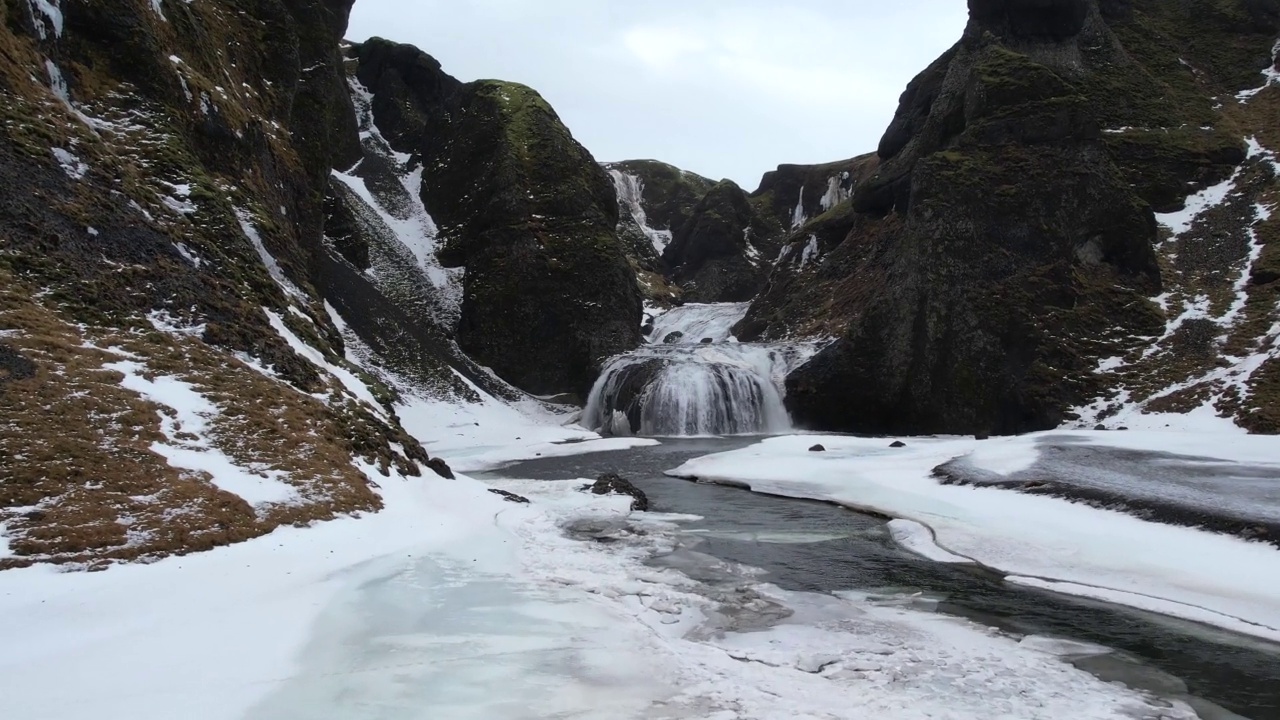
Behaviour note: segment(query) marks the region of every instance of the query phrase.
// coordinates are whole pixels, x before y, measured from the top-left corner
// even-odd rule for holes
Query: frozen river
[[[699,515],[703,519],[682,524],[680,547],[651,561],[711,581],[716,571],[699,558],[707,556],[761,568],[766,574],[759,579],[796,592],[858,594],[884,604],[901,603],[920,609],[963,616],[1037,643],[1046,636],[1103,646],[1113,651],[1072,658],[1073,663],[1107,680],[1116,680],[1166,696],[1186,699],[1205,718],[1232,718],[1213,704],[1252,720],[1280,719],[1280,646],[1137,610],[1023,588],[1004,582],[1002,576],[975,566],[935,563],[904,551],[893,540],[884,520],[827,504],[778,498],[717,485],[693,483],[663,475],[689,458],[750,445],[751,439],[701,440],[667,440],[659,447],[523,462],[490,475],[552,480],[620,472],[648,494],[657,512]],[[1119,451],[1124,462],[1108,459],[1102,450],[1062,443],[1026,476],[1042,477],[1054,470],[1085,488],[1108,484],[1113,492],[1137,486],[1139,499],[1157,494],[1153,484],[1166,477],[1173,489],[1186,488],[1199,505],[1225,506],[1256,522],[1269,511],[1254,504],[1212,499],[1235,475],[1256,476],[1264,470],[1224,471],[1221,465],[1178,466],[1166,455],[1153,459],[1136,452]],[[1082,480],[1091,467],[1106,471],[1091,485]]]

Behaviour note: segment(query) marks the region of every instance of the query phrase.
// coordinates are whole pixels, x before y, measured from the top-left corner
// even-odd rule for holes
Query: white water
[[[654,321],[654,326],[648,337],[650,343],[661,344],[668,335],[675,332],[683,333],[681,337],[676,344],[696,344],[707,338],[716,343],[725,342],[736,342],[732,335],[732,329],[747,313],[751,303],[733,303],[699,304],[690,303],[670,310],[656,317]]]
[[[820,350],[817,343],[766,344],[740,343],[731,335],[732,327],[746,314],[749,304],[689,304],[658,316],[647,347],[611,359],[593,388],[582,416],[583,425],[607,435],[687,436],[784,433],[792,427],[783,402],[785,377]],[[684,335],[669,345],[661,341],[673,331]]]
[[[643,181],[637,176],[624,173],[616,169],[610,169],[609,172],[614,182],[620,205],[627,210],[638,227],[649,239],[657,253],[661,255],[672,239],[672,232],[668,230],[658,230],[649,226],[646,212],[643,207]]]

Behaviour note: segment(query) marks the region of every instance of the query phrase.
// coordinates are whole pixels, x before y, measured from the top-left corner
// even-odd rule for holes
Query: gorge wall
[[[1141,2],[974,0],[964,38],[910,83],[878,150],[878,169],[855,189],[851,203],[809,239],[822,262],[780,266],[738,331],[746,339],[829,333],[836,342],[787,381],[788,404],[796,418],[808,426],[864,432],[1012,433],[1056,427],[1089,407],[1098,421],[1127,404],[1149,403],[1152,411],[1210,406],[1253,429],[1275,431],[1275,287],[1262,268],[1274,262],[1270,209],[1274,203],[1274,91],[1244,92],[1268,82],[1278,28],[1275,2]],[[1186,196],[1213,187],[1230,192],[1229,205],[1201,213],[1203,201]],[[1241,374],[1218,372],[1247,365]]]

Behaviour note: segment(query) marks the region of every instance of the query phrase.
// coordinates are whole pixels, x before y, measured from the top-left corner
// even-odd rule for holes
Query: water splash
[[[732,435],[782,433],[792,428],[783,400],[783,384],[788,373],[808,360],[819,349],[816,344],[783,345],[722,343],[714,344],[652,345],[611,360],[590,394],[582,422],[589,428],[611,435],[676,436]]]
[[[708,339],[712,342],[736,342],[732,335],[732,329],[747,313],[751,303],[731,303],[699,304],[691,303],[670,310],[656,317],[652,331],[647,335],[650,343],[661,344],[675,332],[681,335],[672,341],[677,344],[696,344]]]

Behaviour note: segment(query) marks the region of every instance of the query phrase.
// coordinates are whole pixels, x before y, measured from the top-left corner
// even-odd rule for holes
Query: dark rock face
[[[27,379],[34,376],[36,371],[35,363],[4,343],[0,341],[0,384],[12,381]]]
[[[969,0],[970,17],[984,28],[996,30],[1000,35],[1024,38],[1063,40],[1075,37],[1082,29],[1089,10],[1089,0]]]
[[[645,493],[628,481],[616,474],[611,473],[600,476],[593,485],[588,488],[591,493],[598,495],[624,495],[632,497],[631,511],[647,511],[649,507],[649,501]]]
[[[604,165],[605,169],[614,176],[618,191],[620,221],[618,232],[628,249],[628,256],[639,269],[661,275],[667,271],[662,259],[662,250],[656,247],[651,233],[655,232],[673,235],[689,218],[698,202],[716,182],[656,160],[630,160]],[[638,218],[631,203],[637,199],[640,203]],[[640,190],[638,198],[626,197],[636,189]]]
[[[374,116],[394,148],[420,156],[425,167],[421,196],[447,241],[440,258],[446,265],[466,266],[465,295],[456,337],[463,350],[513,384],[536,394],[585,393],[598,373],[601,360],[640,344],[641,296],[616,232],[617,208],[612,181],[536,92],[518,84],[487,81],[461,85],[441,72],[436,62],[418,51],[375,39],[354,49],[362,67],[358,77],[375,92]]]
[[[0,346],[0,414],[21,420],[0,441],[0,457],[12,457],[14,445],[36,446],[40,432],[62,444],[45,457],[3,466],[0,510],[41,503],[41,514],[23,514],[8,527],[16,556],[0,560],[0,568],[40,561],[95,563],[200,551],[266,534],[283,524],[301,525],[382,506],[356,459],[387,475],[418,476],[429,456],[393,417],[328,390],[330,379],[293,347],[293,335],[331,363],[343,363],[343,342],[318,293],[330,249],[325,244],[326,192],[332,168],[350,168],[362,152],[340,47],[352,0],[31,3],[0,1],[0,225],[0,293],[7,331]],[[159,432],[151,406],[109,378],[97,383],[83,370],[99,362],[89,337],[127,337],[131,354],[150,371],[190,381],[237,426],[221,450],[244,465],[285,468],[292,479],[316,489],[287,512],[259,512],[243,499],[174,468],[133,440]],[[121,505],[120,497],[134,490],[139,496],[182,495],[183,522],[166,521],[164,501]],[[37,400],[43,396],[72,397],[78,387],[103,416],[72,413]],[[122,530],[83,534],[84,517],[111,529],[126,512],[148,539],[126,544]],[[388,406],[395,392],[369,377],[374,402]],[[103,423],[99,418],[130,414],[128,423]],[[342,248],[360,264],[358,246]],[[294,452],[304,434],[307,453]],[[50,434],[49,412],[60,417]],[[40,348],[66,347],[55,356]]]
[[[675,281],[685,288],[684,300],[694,302],[739,302],[751,299],[764,283],[769,269],[760,249],[753,242],[759,230],[753,209],[745,192],[734,183],[726,180],[713,187],[695,206],[689,218],[678,230],[662,257]]]
[[[455,475],[446,462],[442,458],[432,458],[424,464],[433,471],[437,475],[446,479],[455,479]]]
[[[520,495],[494,488],[490,488],[489,492],[502,497],[505,501],[517,504],[530,504],[530,500]]]
[[[970,23],[962,41],[911,82],[879,147],[879,170],[854,189],[851,209],[826,228],[840,240],[816,243],[825,263],[806,274],[780,267],[737,331],[742,339],[778,337],[791,331],[830,331],[841,338],[787,380],[787,404],[798,422],[812,427],[869,432],[918,433],[1011,433],[1057,426],[1066,410],[1096,392],[1092,373],[1104,339],[1159,333],[1162,315],[1146,298],[1159,293],[1162,284],[1153,249],[1158,234],[1150,206],[1165,210],[1179,207],[1190,183],[1202,185],[1225,178],[1243,158],[1240,135],[1221,129],[1159,133],[1101,132],[1109,128],[1209,126],[1208,92],[1149,86],[1154,63],[1178,62],[1141,42],[1135,3],[1082,0],[972,0]]]

